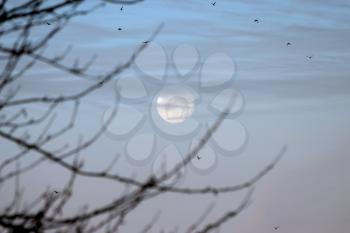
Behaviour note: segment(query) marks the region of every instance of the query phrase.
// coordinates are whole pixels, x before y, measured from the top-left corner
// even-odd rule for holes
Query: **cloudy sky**
[[[170,163],[177,160],[175,154],[183,155],[205,130],[206,125],[215,119],[220,110],[210,107],[214,98],[227,89],[238,91],[241,104],[228,120],[226,130],[219,130],[217,137],[203,153],[203,164],[192,164],[185,172],[184,179],[180,185],[188,186],[223,185],[235,184],[251,177],[272,160],[284,145],[288,145],[288,151],[275,169],[257,185],[251,205],[239,216],[222,227],[220,232],[271,232],[274,225],[280,225],[279,232],[343,233],[350,228],[350,169],[349,146],[350,130],[350,48],[350,3],[346,0],[257,0],[217,1],[214,7],[210,1],[177,1],[149,0],[133,6],[124,6],[123,11],[119,10],[120,6],[108,5],[87,16],[74,19],[65,30],[50,42],[49,54],[56,54],[63,51],[69,44],[73,46],[72,55],[64,62],[71,63],[76,58],[86,61],[94,54],[98,55],[91,72],[103,72],[122,62],[163,22],[164,27],[139,62],[111,83],[83,101],[80,116],[78,132],[85,135],[101,126],[104,118],[114,103],[113,94],[118,86],[122,86],[126,96],[119,104],[121,114],[100,141],[84,155],[94,168],[105,166],[117,152],[121,156],[116,168],[128,174],[136,172],[139,177],[154,170],[161,156],[169,157]],[[125,231],[132,232],[149,220],[156,211],[161,210],[160,227],[164,226],[169,229],[191,223],[215,200],[216,207],[208,218],[215,219],[220,212],[237,206],[244,193],[238,193],[233,195],[225,195],[216,200],[209,196],[204,198],[192,198],[169,195],[158,201],[141,206],[138,213],[130,216]],[[74,92],[90,82],[69,76],[42,64],[38,64],[21,80],[22,96],[33,96],[39,94],[65,94]],[[176,89],[186,93],[183,98],[170,103],[170,107],[185,104],[189,110],[183,123],[173,124],[163,121],[157,110],[159,95],[166,99],[174,84]],[[60,170],[47,165],[38,172],[30,173],[23,181],[29,193],[34,196],[37,190],[44,189],[46,185],[57,186],[63,182]],[[111,197],[109,185],[102,184],[97,187],[82,178],[78,188],[81,195],[78,200],[98,204]],[[230,79],[227,83],[203,89],[203,80],[211,85],[226,76]],[[61,109],[61,117],[57,121],[64,122],[70,110],[68,106]],[[53,172],[53,177],[39,177],[40,172]],[[7,151],[12,150],[0,140],[0,145]],[[224,105],[225,93],[219,99],[219,105]],[[69,135],[66,140],[77,140],[76,135]],[[177,116],[176,109],[171,112],[162,109],[168,114]],[[11,195],[9,190],[2,190],[4,196]],[[189,96],[194,105],[186,105]],[[140,155],[140,151],[149,151],[149,155]],[[140,145],[141,149],[135,149],[132,145]],[[182,67],[187,73],[181,76]]]

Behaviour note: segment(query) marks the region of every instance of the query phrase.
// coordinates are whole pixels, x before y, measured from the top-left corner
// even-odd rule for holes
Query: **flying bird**
[[[212,5],[215,6],[216,4],[216,2],[213,2]]]
[[[292,44],[289,42],[287,42],[286,45],[289,46]]]
[[[25,118],[26,117],[28,116],[26,109],[22,109],[21,112]]]
[[[55,195],[56,194],[60,193],[58,191],[54,191]]]
[[[123,11],[123,5],[120,9],[120,11]]]
[[[199,161],[200,159],[202,158],[198,155],[196,156]]]
[[[47,25],[51,25],[51,23],[47,22],[46,23]]]
[[[118,30],[121,31],[123,29],[119,27]]]
[[[145,41],[142,43],[147,44],[149,43],[149,41]]]
[[[258,19],[254,19],[255,24],[256,23],[259,23],[259,20]]]
[[[273,226],[274,230],[278,230],[279,228],[279,226],[274,226],[274,228]]]
[[[314,57],[312,56],[306,56],[308,59],[312,59]]]

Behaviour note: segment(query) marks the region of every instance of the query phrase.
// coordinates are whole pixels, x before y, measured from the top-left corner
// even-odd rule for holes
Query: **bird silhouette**
[[[196,156],[199,161],[200,159],[202,158],[198,155]]]
[[[22,109],[21,112],[25,118],[26,117],[28,116],[26,109]]]
[[[312,59],[314,57],[312,56],[306,56],[308,59]]]
[[[279,228],[279,226],[274,226],[274,228],[273,226],[274,230],[278,230]]]
[[[58,191],[54,191],[55,195],[56,194],[60,193]]]
[[[123,29],[119,27],[118,30],[121,31]]]
[[[259,23],[259,20],[258,19],[254,19],[255,24],[256,23]]]
[[[47,22],[46,23],[47,25],[51,25],[51,23]]]
[[[123,11],[123,5],[120,9],[120,11]]]
[[[142,43],[147,44],[149,43],[149,41],[145,41]]]
[[[286,45],[289,46],[292,44],[289,42],[287,42]]]
[[[216,4],[216,2],[213,2],[212,5],[215,6]]]

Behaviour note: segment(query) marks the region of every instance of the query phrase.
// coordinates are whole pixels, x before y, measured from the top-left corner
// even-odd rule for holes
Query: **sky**
[[[86,137],[103,124],[111,109],[116,106],[114,94],[120,87],[122,91],[117,117],[100,141],[83,155],[90,169],[104,168],[115,154],[121,155],[115,168],[119,172],[142,177],[155,171],[164,158],[172,165],[191,148],[226,105],[233,89],[237,99],[230,116],[202,153],[202,160],[193,162],[185,171],[179,185],[197,187],[212,185],[222,186],[239,183],[253,176],[273,159],[285,144],[288,150],[276,167],[256,185],[252,202],[244,212],[220,228],[220,232],[271,232],[274,226],[280,226],[279,232],[343,233],[350,228],[350,173],[349,167],[350,109],[350,48],[350,2],[343,0],[257,0],[217,1],[214,7],[210,1],[173,1],[149,0],[136,5],[120,7],[108,5],[86,16],[76,18],[51,42],[46,54],[53,55],[63,51],[69,45],[73,46],[71,56],[65,61],[68,65],[76,58],[86,62],[94,53],[98,56],[90,72],[105,72],[122,62],[163,23],[163,29],[132,67],[103,88],[82,101],[77,130],[52,147],[78,140],[77,134]],[[213,202],[216,206],[208,219],[214,220],[221,212],[237,207],[245,192],[240,192],[221,196],[217,199],[210,196],[196,198],[171,194],[141,206],[127,221],[124,232],[137,232],[159,209],[162,213],[158,228],[172,229],[190,224]],[[92,82],[67,75],[43,64],[37,64],[20,82],[22,89],[21,96],[70,94]],[[21,179],[29,196],[34,196],[48,185],[58,187],[66,181],[61,169],[46,163],[38,171],[29,173]],[[94,204],[104,203],[112,197],[114,188],[105,183],[97,184],[79,178],[77,204],[87,202]],[[60,108],[57,128],[66,121],[72,107],[68,105]],[[9,154],[14,149],[0,140],[1,151]],[[5,198],[12,195],[10,188],[0,191]],[[182,98],[171,99],[172,92],[181,93]],[[41,106],[32,106],[32,111],[42,111]],[[44,172],[51,173],[50,177],[39,176]],[[169,102],[166,106],[158,105],[164,100]],[[179,123],[169,124],[169,117]],[[33,34],[39,36],[44,27]],[[185,117],[178,115],[185,108]],[[74,204],[66,212],[73,211]]]

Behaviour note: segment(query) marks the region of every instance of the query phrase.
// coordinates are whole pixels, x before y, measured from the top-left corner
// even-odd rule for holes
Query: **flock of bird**
[[[260,23],[260,20],[258,19],[254,19],[254,21],[252,22],[256,23]],[[310,56],[306,56],[306,59],[307,57],[310,61],[313,57],[312,55]],[[292,45],[290,42],[287,42],[286,45],[288,47]],[[124,10],[124,6],[122,5],[120,9],[120,11],[123,11]],[[214,2],[212,2],[211,5],[214,6],[216,5],[216,1]],[[118,31],[122,31],[122,28],[120,27],[117,28]],[[50,22],[46,22],[47,25],[51,25],[51,23]],[[145,41],[142,43],[146,44],[150,41]],[[198,160],[200,159],[199,157]]]
[[[258,24],[259,22],[260,24],[260,20],[258,19],[254,19],[254,21],[253,22]],[[312,54],[311,56],[307,56],[305,57],[309,59],[309,60],[313,58]],[[292,45],[290,42],[287,42],[286,45],[288,47]],[[211,5],[214,6],[216,5],[216,1],[214,2],[212,2]]]
[[[260,20],[258,19],[254,19],[253,22],[256,23],[260,23]],[[273,226],[274,231],[275,230],[277,230],[281,227],[279,226]],[[292,43],[291,42],[287,42],[286,45],[288,47],[292,45]],[[201,156],[197,155],[196,157],[199,161],[201,158]],[[212,2],[211,5],[214,6],[216,5],[216,1],[214,2]],[[120,11],[123,11],[124,10],[124,6],[121,6]],[[311,59],[314,57],[312,56],[305,56],[309,59]],[[118,31],[122,31],[122,28],[120,27],[117,28]],[[145,41],[142,43],[146,44],[150,42],[149,41]],[[46,22],[47,25],[51,25],[51,23],[50,22]],[[56,191],[53,192],[56,194],[58,194],[58,192]]]

